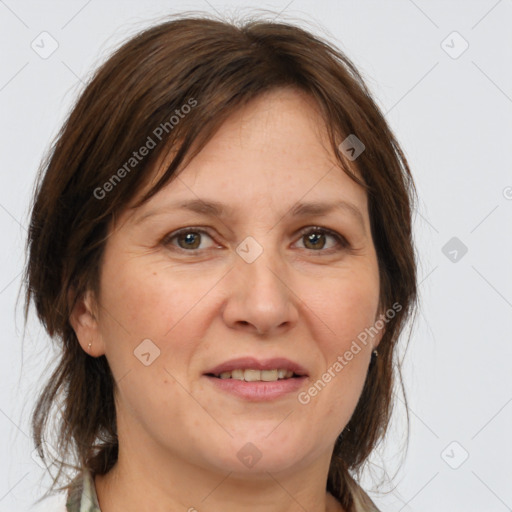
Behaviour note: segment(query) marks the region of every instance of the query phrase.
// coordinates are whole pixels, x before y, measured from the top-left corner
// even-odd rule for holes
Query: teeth
[[[244,370],[240,370],[236,369],[231,372],[232,374],[232,378],[235,379],[240,380],[244,380]]]
[[[278,370],[276,369],[274,370],[264,370],[260,371],[262,381],[274,381],[278,380]]]
[[[244,379],[245,381],[252,382],[262,380],[261,377],[261,371],[257,370],[250,369],[246,369],[244,373]]]
[[[266,382],[277,381],[278,379],[291,378],[293,375],[293,371],[284,369],[262,370],[263,371],[252,369],[236,369],[234,370],[220,373],[219,377],[222,379],[228,379],[230,378],[240,380],[244,380],[248,382],[261,381],[268,381]]]

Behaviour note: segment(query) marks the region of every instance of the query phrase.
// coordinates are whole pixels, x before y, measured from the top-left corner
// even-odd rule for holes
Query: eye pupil
[[[319,248],[315,245],[318,243],[319,238],[323,237],[324,235],[323,233],[319,233],[315,232],[317,233],[310,233],[310,234],[306,236],[306,238],[308,242],[312,242],[314,246],[314,248]]]
[[[198,245],[197,242],[199,239],[199,237],[197,233],[189,232],[184,234],[181,238],[185,240],[186,246],[186,247],[195,249]],[[193,246],[192,245],[194,242],[194,237],[195,239],[196,244],[197,245]]]

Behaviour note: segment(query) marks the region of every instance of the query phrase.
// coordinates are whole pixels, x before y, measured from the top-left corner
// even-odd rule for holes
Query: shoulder
[[[352,503],[348,512],[381,512],[366,492],[354,477],[349,472],[345,472],[345,482],[352,499]]]
[[[84,469],[73,481],[69,492],[67,496],[66,505],[66,512],[101,512],[99,506],[93,475],[88,470]]]
[[[365,491],[359,486],[352,490],[353,504],[353,512],[381,512]]]

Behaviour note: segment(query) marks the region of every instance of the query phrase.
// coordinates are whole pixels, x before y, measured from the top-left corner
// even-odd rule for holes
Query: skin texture
[[[327,140],[327,134],[315,102],[303,93],[289,89],[270,92],[233,114],[206,146],[181,174],[139,209],[122,213],[107,241],[101,273],[101,296],[86,294],[73,311],[71,321],[83,349],[95,358],[105,353],[115,378],[120,460],[108,474],[94,479],[102,512],[161,512],[175,510],[258,512],[342,511],[340,504],[325,490],[329,464],[335,440],[348,422],[360,397],[371,355],[383,333],[377,335],[306,405],[299,403],[296,392],[269,402],[251,402],[217,390],[203,373],[227,359],[250,355],[261,358],[286,356],[304,366],[309,374],[306,390],[349,348],[360,332],[374,324],[378,315],[379,279],[377,257],[371,236],[366,193],[339,168]],[[217,200],[233,208],[233,214],[222,219],[181,210],[163,212],[136,223],[142,215],[175,201],[196,198]],[[344,210],[295,218],[287,213],[298,201],[334,202],[343,199],[352,203],[362,212],[363,224]],[[248,235],[254,238],[264,251],[253,263],[247,263],[235,250]],[[313,241],[299,230],[317,226],[332,230],[346,237],[351,247],[343,248],[330,234]],[[151,339],[161,354],[147,367],[133,353],[144,339]],[[258,448],[262,458],[250,468],[242,464],[236,454],[249,442]],[[163,242],[166,236],[183,227],[202,228],[209,234],[191,234]]]

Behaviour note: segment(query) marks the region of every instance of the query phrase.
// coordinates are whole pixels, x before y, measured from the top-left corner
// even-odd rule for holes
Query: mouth
[[[202,374],[214,387],[218,391],[250,401],[267,401],[285,397],[297,392],[304,386],[309,377],[307,371],[299,364],[284,358],[276,358],[264,360],[259,360],[253,357],[244,357],[225,362]]]
[[[229,360],[205,371],[205,375],[221,379],[232,379],[243,380],[248,382],[259,381],[271,381],[308,376],[306,369],[299,364],[286,358],[282,357],[266,359],[259,359],[249,356]]]
[[[206,376],[221,379],[231,379],[249,382],[274,382],[280,380],[285,380],[293,378],[299,378],[304,376],[296,373],[291,370],[283,369],[262,370],[252,369],[237,369],[230,371],[224,371],[216,374],[214,373],[207,373]]]

